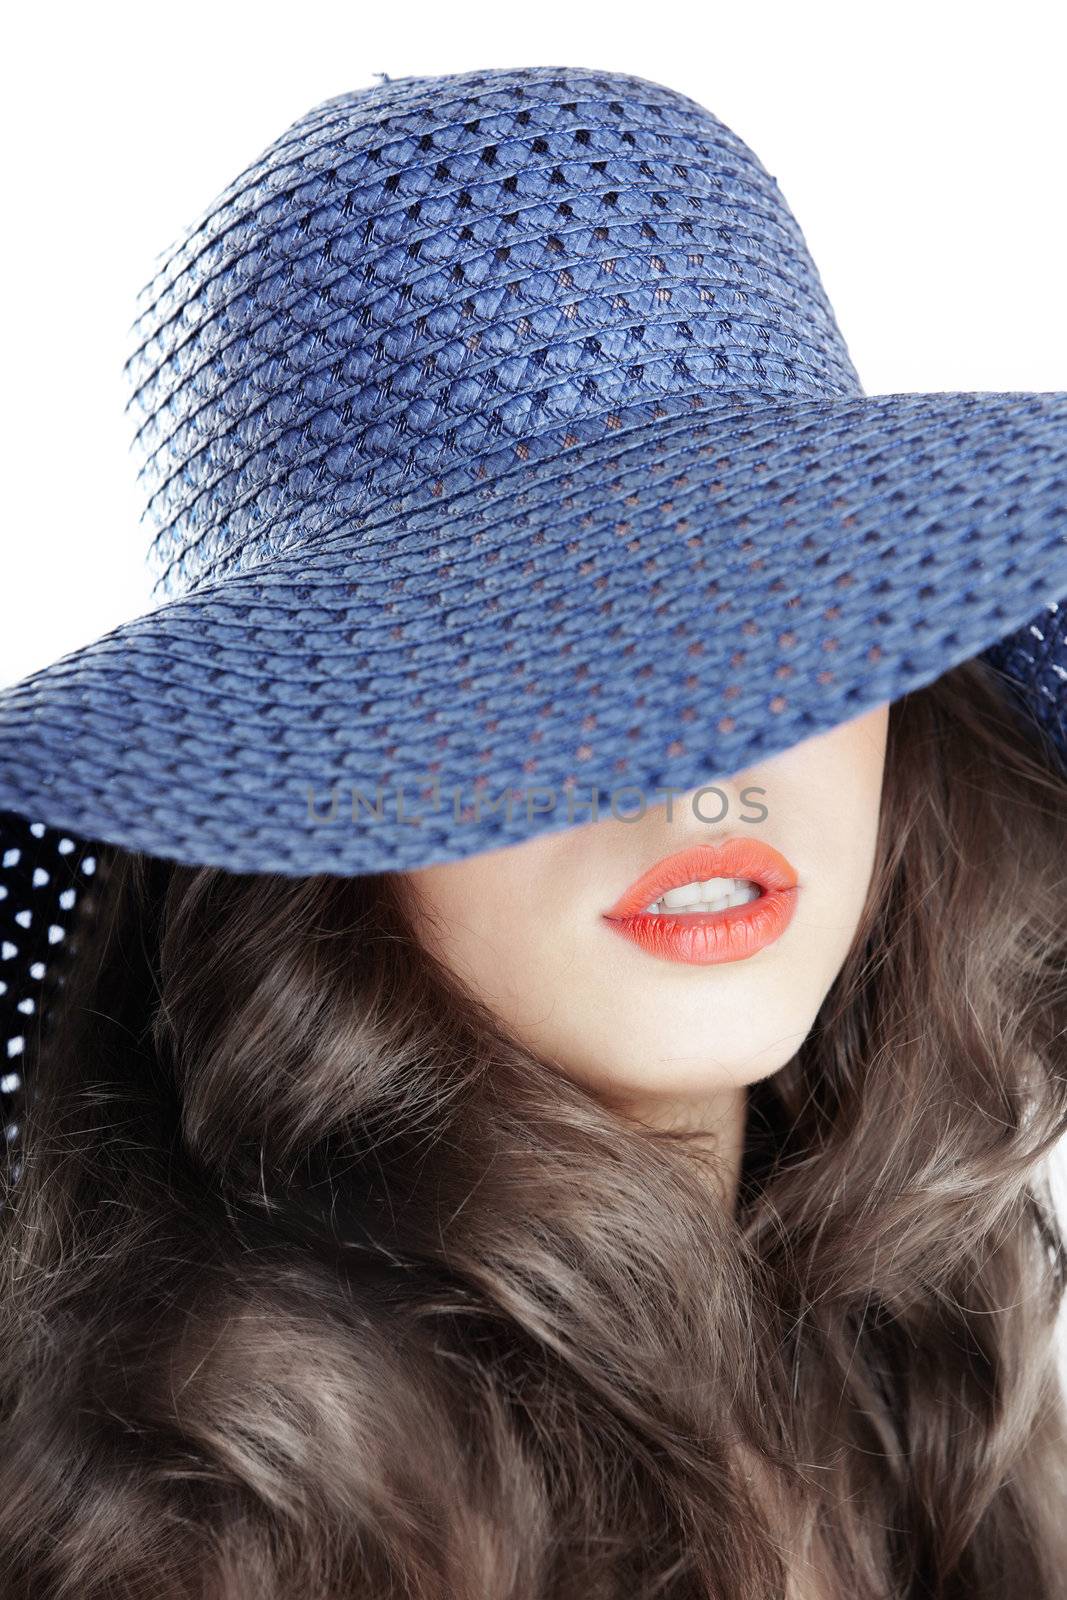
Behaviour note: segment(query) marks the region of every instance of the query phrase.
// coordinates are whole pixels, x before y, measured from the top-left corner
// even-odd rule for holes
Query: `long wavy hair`
[[[81,949],[37,1043],[16,1175],[8,1169],[0,1213],[0,1578],[3,1600],[766,1600],[788,1597],[1055,1600],[1067,1570],[1067,1422],[1055,1329],[1066,1265],[1044,1157],[1067,1129],[1067,782],[986,665],[972,660],[892,705],[877,864],[852,950],[796,1057],[752,1089],[737,1211],[709,1201],[708,1171],[689,1134],[642,1127],[525,1049],[427,953],[412,930],[403,875],[291,878],[188,867],[112,848],[101,858]]]

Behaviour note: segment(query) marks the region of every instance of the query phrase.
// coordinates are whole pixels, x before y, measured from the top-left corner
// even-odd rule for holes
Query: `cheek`
[[[566,875],[539,874],[535,880],[507,871],[500,860],[491,865],[471,860],[448,871],[432,868],[413,876],[416,927],[423,942],[527,1050],[558,1063],[571,1075],[594,1083],[615,1077],[611,1059],[618,1048],[617,1030],[612,1023],[619,987],[611,972],[617,955],[594,919],[577,912],[574,886]]]
[[[582,977],[581,954],[585,941],[579,935],[573,906],[568,914],[555,914],[517,896],[512,904],[494,908],[490,926],[464,952],[474,988],[516,1036],[535,1051],[554,1053],[572,1052],[588,1029],[590,1011],[600,1001],[600,986]]]
[[[836,975],[849,952],[868,892],[877,849],[889,708],[880,707],[797,751],[789,773],[790,819],[803,852],[805,889],[797,920],[797,935],[809,944],[810,970],[826,988]]]
[[[565,954],[571,937],[564,908],[542,905],[528,882],[509,875],[500,864],[473,859],[444,869],[430,868],[411,876],[413,918],[418,936],[431,952],[510,1028],[524,1037],[532,1019],[544,1010],[545,995],[558,991]]]

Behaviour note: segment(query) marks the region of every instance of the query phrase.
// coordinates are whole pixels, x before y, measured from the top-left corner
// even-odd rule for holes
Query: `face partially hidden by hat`
[[[518,845],[407,873],[416,930],[427,946],[531,1049],[612,1100],[652,1110],[658,1103],[674,1117],[688,1103],[702,1111],[725,1095],[777,1071],[797,1050],[854,941],[874,864],[889,710],[884,704],[709,787],[652,807],[633,820],[624,815],[550,832]]]

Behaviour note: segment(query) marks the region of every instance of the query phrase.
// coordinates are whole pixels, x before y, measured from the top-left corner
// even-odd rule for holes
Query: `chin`
[[[671,1061],[658,1057],[652,1049],[642,1058],[628,1057],[626,1061],[605,1067],[601,1065],[594,1080],[591,1076],[585,1080],[598,1090],[617,1097],[646,1097],[697,1101],[724,1091],[737,1090],[769,1076],[788,1060],[793,1052],[781,1052],[780,1057],[741,1060],[710,1060],[707,1055]]]

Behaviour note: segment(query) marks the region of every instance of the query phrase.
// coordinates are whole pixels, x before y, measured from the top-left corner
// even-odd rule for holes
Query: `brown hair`
[[[892,706],[876,873],[856,941],[803,1046],[786,1067],[752,1088],[737,1214],[715,1205],[688,1135],[642,1128],[521,1048],[420,946],[405,918],[401,879],[238,875],[109,850],[81,916],[96,923],[36,1054],[16,1183],[8,1173],[0,1219],[0,1559],[4,1600],[447,1600],[765,1600],[791,1595],[1051,1600],[1063,1590],[1067,1428],[1053,1335],[1067,1261],[1042,1160],[1067,1127],[1066,781],[1008,706],[992,669],[970,661]]]

